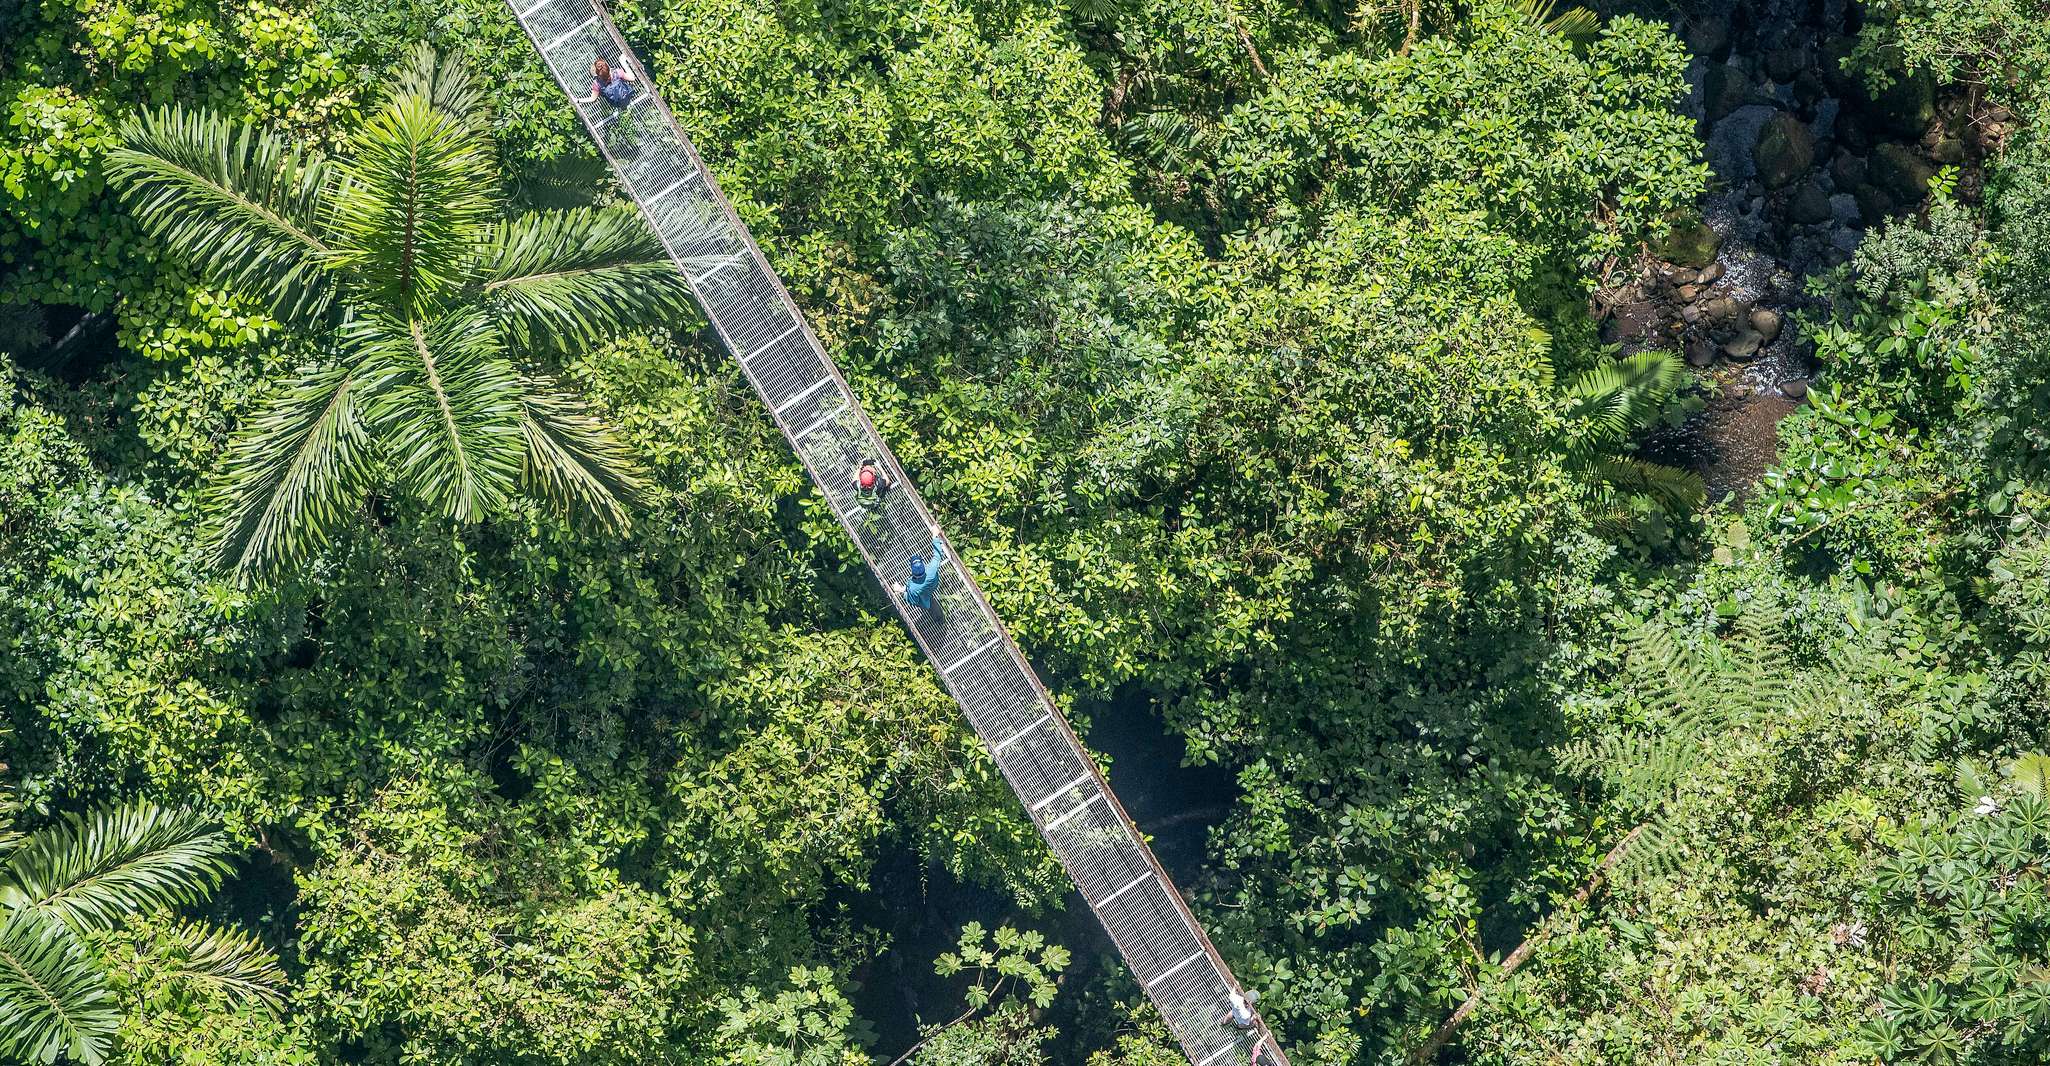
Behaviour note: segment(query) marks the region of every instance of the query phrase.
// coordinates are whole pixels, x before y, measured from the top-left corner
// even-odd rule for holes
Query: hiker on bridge
[[[624,107],[631,101],[638,90],[636,76],[627,68],[624,58],[618,68],[613,67],[602,57],[595,59],[592,68],[593,79],[590,94],[577,99],[576,103],[585,104],[594,102],[601,98],[613,106]]]
[[[1256,1024],[1256,1019],[1247,996],[1235,990],[1229,994],[1229,1010],[1222,1022],[1242,1031],[1252,1030]]]
[[[896,586],[896,590],[907,603],[927,611],[935,611],[934,595],[940,582],[941,572],[947,561],[945,546],[936,531],[931,542],[932,561],[930,567],[922,556],[915,554],[911,556],[909,563],[909,580]]]
[[[874,506],[881,503],[883,496],[892,488],[892,482],[873,459],[863,458],[853,479],[856,499],[865,506]]]

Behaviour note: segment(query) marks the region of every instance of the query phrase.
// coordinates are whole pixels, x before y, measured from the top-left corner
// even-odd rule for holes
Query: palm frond
[[[282,1005],[285,978],[275,956],[254,937],[246,933],[202,923],[181,921],[170,933],[177,946],[178,958],[165,960],[165,975],[211,989],[234,1003],[256,1002],[276,1012]]]
[[[1650,497],[1671,511],[1684,513],[1700,505],[1706,497],[1706,486],[1700,476],[1690,471],[1638,459],[1603,456],[1593,461],[1595,469],[1607,484],[1622,492]]]
[[[216,565],[251,576],[266,573],[289,559],[302,559],[326,544],[361,496],[371,458],[362,405],[390,380],[387,374],[341,367],[306,370],[268,400],[231,440],[221,476],[213,488],[212,552]]]
[[[121,1019],[99,968],[87,954],[77,935],[54,915],[38,909],[18,909],[0,919],[0,1059],[25,1063],[49,1063],[66,1056],[94,1066],[105,1061]]]
[[[454,292],[467,282],[473,249],[497,208],[495,159],[485,133],[418,95],[396,96],[384,109],[368,120],[351,142],[352,153],[343,168],[346,179],[334,198],[334,219],[338,237],[335,264],[349,272],[350,289],[387,316],[403,318],[424,313],[437,298]]]
[[[1599,17],[1587,8],[1575,7],[1555,15],[1558,0],[1519,0],[1518,7],[1531,23],[1546,31],[1578,44],[1588,41],[1599,33],[1601,26]]]
[[[627,505],[643,498],[647,486],[632,456],[604,424],[571,397],[551,390],[546,382],[530,380],[524,383],[525,409],[521,427],[527,443],[525,482],[541,495],[570,510],[595,517],[613,528],[624,528],[628,524]]]
[[[1653,418],[1687,379],[1686,367],[1676,355],[1667,351],[1649,350],[1587,370],[1567,385],[1566,419],[1578,428],[1574,436],[1577,447],[1592,449],[1617,443]]]
[[[207,896],[230,871],[234,846],[197,814],[140,800],[67,816],[59,824],[33,833],[0,870],[0,909],[46,911],[79,930],[107,929],[124,915],[193,903]]]
[[[689,289],[637,212],[627,209],[577,209],[525,215],[494,226],[483,253],[483,287],[513,343],[524,348],[547,344],[569,350],[640,325],[669,325],[692,313]]]
[[[467,123],[482,125],[486,120],[486,97],[478,88],[461,54],[453,52],[443,55],[426,42],[419,42],[412,48],[396,74],[390,96],[412,95],[422,98],[431,106]]]
[[[390,377],[367,407],[368,420],[383,439],[383,450],[403,485],[457,521],[474,523],[501,505],[514,493],[526,451],[520,378],[503,354],[497,333],[481,310],[469,309],[428,320],[362,322],[356,336],[367,365]]]
[[[106,172],[149,231],[215,282],[263,300],[274,315],[285,320],[305,320],[321,316],[332,295],[324,269],[335,252],[321,230],[332,194],[331,166],[317,153],[302,152],[289,142],[246,123],[234,123],[216,114],[162,107],[129,120],[121,132],[122,145],[108,154]]]

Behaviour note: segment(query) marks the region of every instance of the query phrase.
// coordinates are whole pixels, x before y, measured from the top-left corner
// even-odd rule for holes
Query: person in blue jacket
[[[907,603],[927,611],[934,610],[934,595],[940,582],[941,572],[948,560],[943,542],[936,532],[931,543],[932,560],[929,566],[926,559],[916,554],[911,556],[909,564],[909,580],[896,586],[896,590]]]

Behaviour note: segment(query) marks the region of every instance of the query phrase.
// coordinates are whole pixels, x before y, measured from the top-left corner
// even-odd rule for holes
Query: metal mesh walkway
[[[554,76],[574,101],[591,93],[591,63],[598,57],[640,76],[640,90],[624,109],[599,100],[576,105],[588,130],[690,284],[702,308],[789,440],[1033,819],[1195,1065],[1245,1064],[1265,1029],[1240,1032],[1225,1023],[1233,977],[1134,827],[951,546],[933,611],[908,607],[895,589],[913,553],[926,553],[938,530],[926,508],[652,85],[644,66],[633,60],[605,11],[592,0],[508,0]],[[874,461],[895,486],[877,500],[860,499],[853,479],[862,460]],[[1280,1049],[1269,1039],[1261,1061],[1286,1065]]]

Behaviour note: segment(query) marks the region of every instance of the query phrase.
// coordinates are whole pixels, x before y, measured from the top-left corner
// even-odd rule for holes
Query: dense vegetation
[[[1689,382],[1671,354],[1623,358],[1601,342],[1590,296],[1630,278],[1709,185],[1673,31],[1621,10],[1574,15],[1527,3],[1294,5],[1267,0],[912,0],[890,4],[619,0],[618,19],[872,413],[1061,697],[1154,708],[1196,761],[1230,770],[1237,800],[1210,833],[1191,901],[1302,1064],[1400,1062],[1431,1048],[1464,1063],[2045,1062],[2050,1043],[2050,291],[2050,12],[2030,0],[1868,0],[1843,76],[1957,94],[2002,135],[1814,284],[1812,399],[1781,424],[1778,464],[1749,495],[1721,503],[1633,447]],[[1136,989],[1062,911],[1067,883],[739,376],[662,270],[501,0],[33,0],[0,8],[0,715],[0,1060],[152,1063],[869,1063],[1145,1066],[1178,1061]],[[933,976],[914,1033],[879,1032],[872,1004],[909,871],[1005,902],[911,965]],[[426,267],[391,243],[395,158],[435,159]],[[281,176],[258,214],[192,192],[244,170]]]

